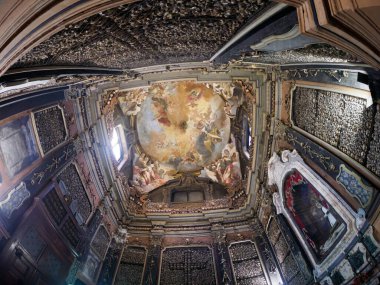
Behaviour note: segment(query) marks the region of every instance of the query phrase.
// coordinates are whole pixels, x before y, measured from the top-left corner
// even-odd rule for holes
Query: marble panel
[[[0,127],[0,153],[3,162],[7,168],[10,176],[12,177],[33,163],[39,156],[35,140],[31,130],[31,123],[29,117],[22,117]]]

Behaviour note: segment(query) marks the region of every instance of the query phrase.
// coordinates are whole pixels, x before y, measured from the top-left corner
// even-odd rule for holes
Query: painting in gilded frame
[[[322,262],[339,241],[346,231],[346,225],[342,219],[316,188],[297,170],[293,170],[286,177],[284,181],[284,193],[285,197],[284,202],[287,210],[304,237],[313,254],[318,262]]]

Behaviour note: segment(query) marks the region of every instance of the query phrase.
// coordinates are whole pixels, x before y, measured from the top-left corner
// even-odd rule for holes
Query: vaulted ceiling
[[[354,244],[363,242],[365,237],[354,229],[354,224],[375,224],[374,219],[363,222],[362,209],[371,217],[379,217],[377,188],[379,184],[378,125],[379,72],[363,62],[373,64],[378,57],[368,51],[374,48],[363,40],[366,34],[347,41],[341,39],[358,27],[329,26],[337,23],[310,23],[322,19],[323,6],[315,9],[313,0],[198,0],[97,0],[87,1],[19,0],[9,12],[8,20],[25,4],[17,19],[22,19],[0,39],[0,75],[12,66],[0,80],[0,126],[4,139],[0,136],[0,154],[5,158],[0,163],[0,244],[14,260],[8,263],[7,255],[0,256],[0,266],[12,268],[31,253],[22,236],[33,226],[44,235],[42,240],[58,253],[67,248],[67,265],[77,266],[70,274],[91,284],[110,284],[122,251],[118,244],[127,244],[131,260],[119,263],[133,265],[139,273],[127,275],[153,285],[165,269],[174,260],[192,267],[191,260],[209,259],[209,265],[216,263],[216,275],[198,272],[198,284],[226,283],[233,279],[253,284],[278,283],[282,278],[286,284],[308,284],[339,272],[341,258],[351,260]],[[282,167],[294,157],[300,168],[312,172],[302,184],[318,185],[310,199],[319,200],[324,205],[301,202],[300,209],[308,220],[324,220],[315,236],[321,235],[335,252],[309,270],[307,264],[316,260],[308,249],[308,237],[302,239],[303,227],[289,216],[275,216],[294,207],[295,203],[284,204],[283,178],[278,175]],[[348,218],[350,227],[344,228],[336,218],[343,213]],[[164,248],[186,246],[194,250],[178,253]],[[177,268],[172,269],[169,280],[182,277]],[[191,269],[184,282],[180,280],[175,284],[193,283]],[[287,166],[298,179],[303,179],[302,172]],[[331,208],[351,207],[349,213],[335,211]],[[40,274],[33,264],[30,276]],[[21,280],[30,278],[18,272],[15,276]],[[338,180],[344,173],[350,180]],[[307,249],[305,257],[297,247]],[[282,161],[275,153],[283,152]],[[325,8],[334,1],[324,1]],[[249,265],[254,259],[257,269]],[[343,239],[343,228],[349,234]]]
[[[189,0],[185,1],[163,0],[156,1],[144,0],[104,11],[76,23],[72,24],[39,45],[25,55],[16,63],[13,67],[25,67],[51,65],[97,66],[116,68],[125,68],[193,61],[200,61],[207,60],[247,23],[268,7],[275,4],[267,0],[225,0],[221,1],[213,0]]]
[[[111,147],[118,140],[112,160],[118,177],[124,182],[118,192],[138,200],[139,212],[164,210],[169,212],[178,211],[178,207],[185,207],[195,212],[203,209],[240,207],[247,203],[247,182],[250,178],[247,170],[252,168],[254,147],[252,133],[256,128],[252,114],[258,90],[248,77],[244,80],[216,81],[200,82],[196,80],[180,80],[153,83],[148,86],[133,88],[122,87],[118,85],[99,93],[102,99],[101,111],[105,118],[108,137]],[[91,114],[97,106],[92,104],[86,112]],[[132,213],[137,208],[124,205]],[[238,203],[232,202],[243,195],[243,200]],[[163,73],[163,77],[171,75]],[[239,73],[244,77],[248,74]],[[184,193],[190,191],[190,196]],[[188,76],[184,72],[182,76]]]

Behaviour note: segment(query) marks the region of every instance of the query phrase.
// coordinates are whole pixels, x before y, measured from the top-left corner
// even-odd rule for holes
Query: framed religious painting
[[[289,212],[292,220],[301,231],[303,236],[311,250],[316,260],[321,263],[336,245],[341,237],[347,232],[347,226],[341,217],[327,201],[323,196],[297,169],[294,169],[286,175],[283,185],[285,209]]]
[[[274,193],[273,198],[277,213],[284,215],[292,229],[296,235],[313,266],[316,278],[323,276],[334,262],[338,262],[344,258],[344,250],[348,248],[353,240],[355,239],[358,232],[356,225],[356,214],[348,205],[345,201],[341,199],[331,187],[309,167],[305,163],[296,151],[291,152],[287,150],[282,152],[281,159],[275,152],[268,164],[268,184],[272,185],[276,184],[280,192]]]

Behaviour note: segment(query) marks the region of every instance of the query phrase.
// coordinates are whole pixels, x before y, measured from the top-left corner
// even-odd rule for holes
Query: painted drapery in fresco
[[[299,171],[295,170],[285,178],[284,186],[285,205],[295,223],[304,237],[318,261],[322,261],[329,253],[334,246],[338,243],[340,238],[344,233],[346,229],[346,225],[341,218],[321,194]]]

